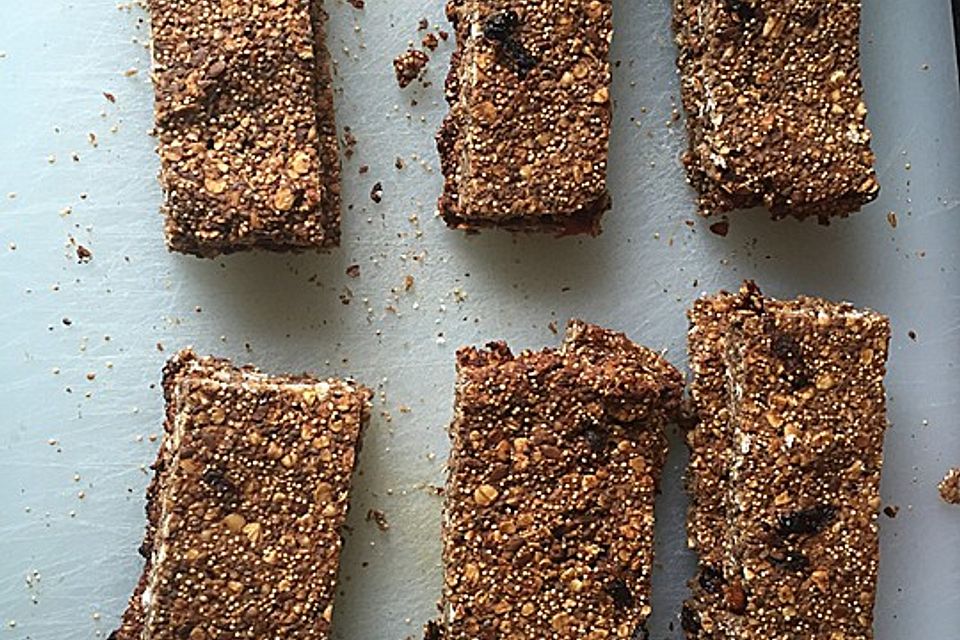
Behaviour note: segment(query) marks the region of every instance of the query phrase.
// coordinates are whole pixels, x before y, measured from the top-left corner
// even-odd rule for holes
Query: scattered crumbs
[[[346,275],[352,278],[356,278],[360,276],[360,268],[359,264],[353,264],[348,266],[346,270]]]
[[[116,98],[114,94],[104,91],[103,95],[108,101],[112,103],[116,103]]]
[[[369,170],[369,165],[364,164],[359,166],[358,171],[359,174],[362,175],[366,174]]]
[[[726,237],[729,231],[729,222],[726,220],[721,220],[710,225],[709,228],[710,231],[715,234],[722,237]]]
[[[430,32],[425,35],[422,39],[421,43],[423,47],[432,51],[436,50],[439,44],[439,40],[436,34]]]
[[[413,49],[409,49],[396,57],[393,62],[397,82],[400,88],[404,88],[414,81],[422,76],[429,61],[429,57],[424,52]]]
[[[369,509],[366,515],[366,521],[370,522],[374,522],[381,532],[385,532],[390,528],[385,514],[383,511],[376,509]]]
[[[415,283],[415,280],[413,276],[409,274],[404,276],[404,291],[410,291],[413,287]]]
[[[917,339],[917,332],[912,329],[908,331],[908,336],[912,341],[916,341]]]
[[[92,260],[93,256],[92,252],[88,248],[83,245],[78,244],[76,250],[77,257],[78,259],[78,263],[88,263]]]
[[[888,224],[893,228],[896,229],[898,225],[898,221],[897,214],[893,211],[889,211],[886,216]]]
[[[348,0],[349,4],[354,8],[358,10],[364,9],[365,4],[365,0]]]
[[[96,377],[96,373],[94,372],[88,372],[85,377],[89,381],[94,381]]]
[[[130,68],[123,72],[124,77],[131,77],[136,76],[139,72],[139,70],[135,68]]]
[[[941,498],[947,503],[960,505],[960,467],[950,470],[939,485],[938,487]]]
[[[63,317],[61,321],[63,325],[67,326],[71,326],[73,322],[72,321],[69,317]]]
[[[357,139],[353,134],[349,126],[345,126],[343,135],[344,151],[344,155],[349,159],[353,155],[355,147],[357,143]]]
[[[883,512],[887,517],[892,519],[897,517],[900,508],[899,505],[887,505],[883,510]]]
[[[164,351],[164,345],[160,342],[158,341],[155,346],[156,346],[157,351],[162,352]]]
[[[446,41],[449,39],[449,33],[444,30],[440,30],[439,29],[438,34],[441,39],[441,40]]]
[[[382,202],[383,188],[382,183],[378,181],[373,186],[370,193],[370,197],[373,202],[378,204]]]
[[[418,26],[418,30],[423,31],[421,30],[425,30],[429,27],[429,23],[427,19],[427,18],[421,18],[419,21]]]
[[[394,165],[397,170],[401,170],[404,169],[405,165],[403,158],[399,156],[398,155],[395,159]]]
[[[548,324],[548,328],[553,334],[558,335],[559,331],[558,330],[558,326],[556,321],[550,321]]]

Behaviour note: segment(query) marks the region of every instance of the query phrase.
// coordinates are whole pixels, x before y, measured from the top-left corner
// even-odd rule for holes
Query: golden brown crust
[[[599,219],[611,204],[606,187],[607,150],[611,118],[609,44],[612,33],[611,0],[520,0],[451,0],[446,10],[455,27],[457,42],[446,84],[446,95],[451,107],[437,138],[445,184],[438,208],[449,226],[469,230],[497,226],[511,230],[547,230],[564,234],[599,233]]]
[[[690,146],[684,159],[690,181],[699,194],[699,208],[704,216],[763,205],[775,216],[816,217],[825,222],[832,216],[845,216],[875,198],[879,190],[867,126],[859,57],[860,0],[674,0],[674,28],[679,49],[678,64]]]
[[[297,250],[335,246],[339,241],[340,201],[340,166],[333,108],[333,98],[321,0],[257,0],[240,4],[234,0],[150,0],[154,49],[155,110],[168,245],[173,250],[206,257],[248,249]]]
[[[694,365],[693,402],[701,422],[690,432],[692,509],[689,522],[691,541],[701,558],[700,573],[692,585],[693,598],[685,604],[683,619],[688,638],[811,638],[816,640],[871,639],[879,548],[877,522],[883,437],[887,425],[883,382],[889,337],[889,323],[883,315],[806,296],[787,302],[763,297],[751,282],[736,297],[725,293],[699,302],[692,315],[695,325],[690,335]],[[710,353],[710,366],[701,367],[703,353]],[[712,464],[696,464],[714,455]]]
[[[154,478],[148,491],[148,527],[142,551],[147,557],[145,571],[114,640],[211,639],[227,634],[269,636],[327,639],[341,542],[339,530],[347,513],[350,482],[362,428],[368,416],[369,391],[352,383],[295,376],[266,376],[251,368],[235,368],[224,360],[198,357],[186,350],[169,362],[163,378],[169,413]]]
[[[640,638],[650,609],[650,575],[653,551],[654,497],[667,449],[663,425],[676,416],[680,403],[683,376],[660,356],[627,340],[623,335],[574,320],[561,349],[512,354],[504,343],[491,343],[486,349],[464,348],[459,351],[455,419],[450,428],[452,447],[444,513],[444,593],[441,619],[428,633],[449,640],[511,638]]]

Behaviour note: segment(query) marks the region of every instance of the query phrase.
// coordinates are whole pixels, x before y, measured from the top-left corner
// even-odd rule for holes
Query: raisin
[[[620,578],[616,578],[605,586],[605,590],[612,598],[616,607],[622,609],[632,607],[634,603],[633,594],[627,585]]]
[[[701,567],[699,578],[699,585],[708,593],[716,593],[720,591],[722,587],[726,582],[722,572],[717,568],[711,565]]]
[[[744,0],[727,0],[726,4],[729,11],[737,14],[741,22],[745,23],[753,20],[756,16],[756,12],[752,5]]]
[[[438,623],[434,621],[431,621],[427,623],[425,630],[424,640],[441,640],[441,632]]]
[[[514,10],[507,10],[493,15],[488,18],[483,29],[483,33],[486,38],[504,43],[509,40],[516,29],[519,25],[519,16]]]
[[[772,352],[784,364],[784,372],[793,390],[797,391],[809,385],[809,378],[799,344],[796,339],[787,334],[779,333],[773,337],[771,345]]]
[[[681,626],[683,630],[689,634],[699,634],[701,628],[699,613],[684,604],[681,614]]]
[[[739,582],[724,588],[724,596],[728,610],[739,615],[744,613],[746,609],[746,594]]]
[[[792,512],[778,516],[779,528],[779,533],[784,536],[793,534],[798,535],[811,535],[819,532],[834,519],[837,513],[837,509],[830,505],[818,505],[807,510]]]
[[[522,79],[537,65],[538,60],[527,51],[522,44],[513,39],[509,39],[503,43],[505,51],[511,58],[515,66],[518,76]]]
[[[791,572],[798,572],[804,570],[809,566],[809,561],[803,553],[798,551],[789,551],[781,556],[773,555],[767,557],[771,564]]]

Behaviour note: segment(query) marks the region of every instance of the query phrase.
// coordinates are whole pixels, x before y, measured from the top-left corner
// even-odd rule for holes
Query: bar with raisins
[[[875,198],[879,190],[866,120],[859,54],[860,0],[674,0],[674,26],[679,53],[681,93],[687,116],[689,149],[684,158],[690,182],[698,193],[700,213],[707,216],[763,205],[775,216],[817,217],[821,222],[856,211]]]
[[[164,436],[147,496],[147,532],[140,550],[146,561],[144,571],[113,640],[210,639],[225,637],[291,637],[327,640],[342,543],[340,531],[348,508],[350,486],[362,430],[369,413],[369,391],[353,383],[302,376],[267,376],[250,367],[236,368],[228,362],[183,351],[166,365],[163,384],[167,406]]]
[[[437,137],[445,183],[438,207],[449,227],[471,230],[494,226],[514,230],[539,230],[567,234],[599,234],[601,217],[611,204],[606,185],[608,142],[611,118],[609,48],[612,31],[612,0],[451,0],[446,11],[455,28],[457,44],[446,83],[446,96],[451,108]]]
[[[278,251],[325,249],[339,244],[340,204],[340,163],[334,116],[329,54],[325,46],[323,0],[252,0],[149,0],[153,35],[156,132],[161,162],[160,176],[167,243],[171,250],[207,257],[257,248]]]
[[[461,640],[484,638],[641,638],[650,608],[650,574],[653,556],[654,501],[667,447],[663,427],[679,413],[683,376],[656,353],[629,341],[625,335],[573,320],[561,348],[513,354],[503,342],[490,343],[485,349],[463,348],[458,352],[455,415],[450,430],[452,445],[445,499],[443,534],[444,585],[440,619],[428,626],[427,637]]]
[[[690,521],[691,539],[702,565],[681,618],[688,638],[871,638],[879,552],[877,517],[880,507],[879,486],[887,421],[883,383],[889,338],[889,320],[877,313],[810,297],[781,301],[766,297],[750,282],[736,296],[724,293],[699,302],[692,315],[691,348],[694,363],[693,402],[699,421],[688,437],[694,462],[718,453],[717,463],[692,465],[689,483],[694,493]],[[725,391],[702,391],[718,389],[716,378],[724,380]],[[701,366],[705,352],[712,358],[708,366]]]

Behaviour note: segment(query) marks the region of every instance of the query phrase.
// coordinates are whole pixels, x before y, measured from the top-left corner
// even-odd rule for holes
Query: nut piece
[[[492,486],[487,484],[483,484],[474,491],[474,501],[480,506],[487,506],[495,501],[499,494],[498,490]]]

